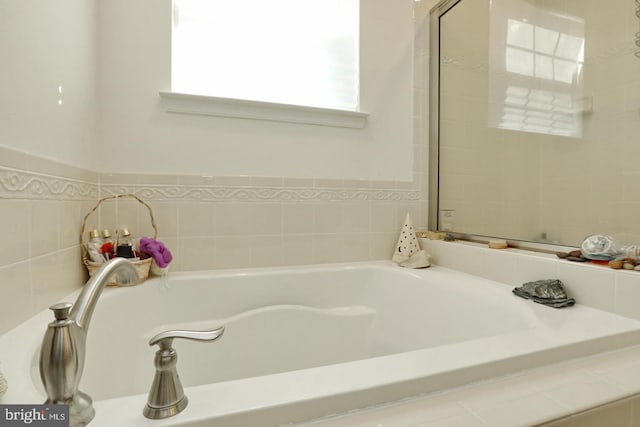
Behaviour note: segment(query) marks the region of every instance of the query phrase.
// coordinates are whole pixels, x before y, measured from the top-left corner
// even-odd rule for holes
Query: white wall
[[[95,43],[94,0],[22,0],[18,1],[0,0],[0,145],[78,166],[89,166],[91,162],[90,153],[93,145],[95,101],[94,97]]]
[[[157,92],[170,89],[170,58],[171,2],[167,0],[111,0],[99,3],[100,35],[100,101],[99,150],[101,158],[113,160],[99,165],[99,170],[120,173],[161,173],[227,175],[278,176],[310,178],[412,180],[413,143],[412,138],[412,73],[413,51],[412,0],[372,0],[361,3],[361,109],[372,114],[364,130],[345,129],[307,125],[165,113]]]

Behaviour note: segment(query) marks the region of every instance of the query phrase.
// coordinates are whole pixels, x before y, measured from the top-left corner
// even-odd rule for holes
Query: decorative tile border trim
[[[99,193],[99,189],[98,184],[74,179],[54,176],[4,167],[0,167],[0,198],[41,199],[86,200],[97,200]]]
[[[145,200],[166,201],[196,201],[200,202],[215,201],[232,201],[255,202],[275,201],[280,202],[328,201],[420,201],[420,194],[418,190],[380,189],[342,189],[320,188],[285,188],[249,186],[234,187],[230,186],[199,186],[117,185],[108,185],[103,184],[100,188],[102,197],[118,194],[131,193]]]
[[[142,185],[100,184],[5,167],[0,167],[0,198],[25,199],[94,200],[106,196],[125,193],[132,193],[146,200],[167,201],[233,201],[256,202],[274,201],[281,202],[340,201],[421,201],[419,189],[350,188],[310,187],[206,185]]]

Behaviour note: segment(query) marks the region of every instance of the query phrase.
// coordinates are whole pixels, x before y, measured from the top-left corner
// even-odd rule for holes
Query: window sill
[[[250,119],[294,123],[298,123],[347,128],[363,129],[366,125],[368,113],[352,111],[294,105],[216,97],[162,91],[158,93],[167,112],[187,114]]]

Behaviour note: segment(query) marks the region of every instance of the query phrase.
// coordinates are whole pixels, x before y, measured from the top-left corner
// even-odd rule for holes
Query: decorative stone
[[[627,262],[626,262],[623,264],[623,268],[627,270],[633,270],[635,268],[634,264]]]
[[[523,298],[532,300],[537,303],[543,304],[550,307],[559,308],[575,305],[575,299],[567,297],[561,281],[556,279],[549,279],[531,282],[528,282],[519,287],[515,288],[511,291],[516,295]]]
[[[608,263],[609,267],[610,267],[614,269],[622,269],[624,264],[624,261],[622,260],[613,260]]]
[[[582,257],[582,252],[579,250],[574,250],[570,252],[569,251],[569,256],[574,257]]]
[[[508,248],[508,242],[502,239],[491,239],[488,244],[488,247],[494,249],[504,249]]]
[[[614,239],[609,236],[603,235],[592,235],[585,238],[581,245],[583,256],[593,259],[602,259],[611,260],[617,255],[618,251]]]
[[[525,283],[518,289],[524,293],[541,298],[554,299],[563,299],[567,298],[567,295],[560,280],[554,279],[548,279],[544,280],[540,280]]]
[[[640,271],[640,265],[636,265],[638,266],[634,267],[634,270],[639,271]]]
[[[569,257],[569,253],[565,252],[556,252],[556,256],[561,259],[565,259]]]

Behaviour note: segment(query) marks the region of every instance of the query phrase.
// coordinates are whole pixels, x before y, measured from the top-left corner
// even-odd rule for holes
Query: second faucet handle
[[[210,342],[219,339],[224,333],[225,329],[224,325],[212,330],[201,331],[189,330],[172,330],[161,332],[150,339],[149,344],[151,346],[157,344],[163,347],[162,341],[167,340],[171,340],[175,338],[180,338],[198,341]]]

